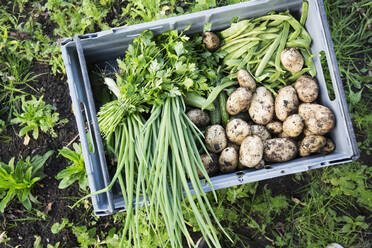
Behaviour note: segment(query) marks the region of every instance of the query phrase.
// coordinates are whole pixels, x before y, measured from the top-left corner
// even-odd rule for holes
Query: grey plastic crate
[[[87,64],[103,63],[114,59],[123,54],[125,50],[135,37],[145,30],[152,30],[156,35],[171,29],[182,30],[191,25],[186,34],[202,32],[205,23],[212,22],[212,30],[219,30],[229,27],[233,17],[244,19],[261,16],[270,11],[283,11],[288,9],[296,16],[300,16],[301,12],[302,0],[254,0],[252,1],[195,13],[137,25],[120,27],[105,31],[84,35],[76,36],[64,40],[61,45],[63,58],[66,69],[71,97],[83,151],[90,189],[94,192],[107,186],[110,180],[103,149],[102,141],[98,127],[95,106],[87,70]],[[312,38],[311,52],[316,54],[324,50],[326,57],[334,90],[335,100],[329,98],[319,57],[314,58],[320,90],[320,100],[322,104],[332,109],[336,116],[336,125],[330,134],[336,145],[336,150],[331,154],[325,156],[321,155],[316,155],[304,158],[300,158],[284,163],[273,164],[270,169],[246,170],[218,176],[211,178],[215,190],[233,186],[310,170],[323,167],[349,162],[358,158],[359,154],[339,72],[322,0],[309,0],[309,15],[305,26]],[[125,210],[123,199],[120,190],[114,188],[112,191],[92,197],[95,215],[102,216]],[[92,132],[92,138],[93,150],[89,151],[86,127]],[[205,191],[210,191],[210,187],[206,183],[204,187]]]

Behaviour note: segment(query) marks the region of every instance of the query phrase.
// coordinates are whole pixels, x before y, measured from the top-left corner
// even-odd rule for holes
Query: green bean
[[[221,112],[221,117],[222,123],[225,127],[226,126],[229,120],[229,115],[226,109],[226,105],[227,97],[225,92],[223,91],[221,92],[220,92],[218,100],[219,100],[219,108]]]
[[[298,29],[296,30],[290,34],[290,35],[288,39],[289,40],[291,41],[297,39],[299,35],[300,35],[302,31],[301,29]]]
[[[302,13],[300,21],[300,24],[303,25],[307,22],[306,21],[308,13],[308,3],[307,1],[303,1],[302,8]]]
[[[289,30],[289,25],[286,21],[284,24],[283,30],[281,34],[281,38],[278,50],[277,51],[275,59],[275,66],[276,70],[280,72],[284,72],[281,67],[280,64],[280,55],[281,53],[284,49],[287,41]]]
[[[214,111],[210,111],[210,116],[211,124],[213,125],[220,124],[221,122],[221,117],[220,106],[217,98],[214,102],[215,109]]]
[[[220,32],[221,36],[224,38],[229,37],[234,35],[238,35],[242,32],[248,27],[249,27],[250,21],[251,20],[244,20],[237,23],[233,23],[230,28],[224,30]]]
[[[279,37],[275,39],[275,40],[272,44],[262,60],[261,61],[256,71],[255,75],[256,77],[260,76],[266,65],[274,52],[277,48],[280,42],[280,37],[281,39],[280,35]]]
[[[316,75],[316,70],[315,65],[312,59],[312,57],[309,52],[308,49],[300,49],[301,52],[304,58],[305,65],[309,68],[309,74],[313,77],[317,76]]]
[[[296,81],[299,77],[305,73],[310,71],[310,68],[304,68],[300,71],[292,74],[292,76],[288,78],[288,81],[292,82]]]
[[[254,20],[261,21],[268,21],[266,20],[275,21],[279,21],[277,22],[281,21],[284,22],[282,21],[287,21],[291,18],[289,16],[274,14],[270,15],[266,15],[261,17],[259,17]]]
[[[228,44],[234,41],[239,40],[243,38],[250,37],[255,37],[260,34],[262,34],[267,32],[269,31],[264,31],[260,29],[257,28],[249,32],[245,32],[238,36],[233,39],[226,40],[225,44]],[[275,31],[270,31],[273,32]]]
[[[251,42],[252,41],[246,41],[239,43],[233,46],[228,47],[224,49],[223,50],[228,54],[236,50],[237,50],[247,44]]]
[[[245,33],[250,32],[254,29],[255,29],[255,26],[251,23],[241,32],[239,32],[232,35],[233,36],[226,37],[224,41],[227,43],[231,42],[232,40],[239,39],[237,38],[241,36],[241,35]]]
[[[308,48],[310,45],[310,43],[307,43],[309,42],[303,39],[298,39],[296,40],[291,40],[287,41],[286,46],[287,47],[291,47]]]
[[[275,39],[279,36],[281,36],[277,34],[265,33],[258,36],[258,38],[265,40],[270,40]]]
[[[224,89],[233,85],[235,85],[238,83],[235,81],[227,81],[215,87],[209,95],[207,99],[204,103],[201,108],[202,110],[206,109],[206,107],[213,103],[216,99],[221,91]]]
[[[226,58],[226,60],[230,59],[234,59],[238,58],[248,50],[255,46],[259,44],[259,42],[257,41],[253,42],[251,42],[244,45],[244,46],[237,50],[227,55],[224,59],[225,60]]]
[[[240,40],[235,40],[225,45],[220,48],[221,50],[225,50],[228,47],[238,44],[238,45],[243,42],[248,41],[259,41],[260,39],[256,37],[248,37],[250,38],[238,39]]]

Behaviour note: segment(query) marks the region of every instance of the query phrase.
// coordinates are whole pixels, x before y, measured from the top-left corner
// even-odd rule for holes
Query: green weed
[[[13,198],[17,196],[17,197],[27,210],[31,210],[32,202],[36,203],[37,201],[35,197],[30,192],[34,184],[46,176],[43,172],[43,166],[47,160],[53,153],[53,151],[49,151],[42,156],[37,155],[32,158],[28,157],[24,160],[20,158],[15,165],[15,158],[13,157],[7,164],[0,161],[0,196],[1,200],[0,205],[0,212],[4,212],[7,205]]]
[[[74,150],[68,149],[70,148],[65,147],[59,150],[59,154],[66,158],[70,161],[69,166],[68,166],[57,174],[56,179],[61,181],[58,186],[60,189],[64,189],[68,187],[73,183],[77,181],[81,190],[85,191],[87,187],[88,182],[87,180],[87,176],[84,164],[84,159],[82,151],[81,144],[74,143],[73,146]]]
[[[360,148],[364,149],[370,154],[371,151],[370,146],[372,139],[372,129],[370,111],[371,106],[372,80],[372,58],[371,54],[372,50],[371,42],[372,32],[372,25],[371,21],[372,11],[372,2],[368,0],[357,1],[353,0],[337,0],[335,1],[325,1],[325,7],[336,54],[341,75],[345,87],[345,91],[349,104],[349,108],[354,122],[361,133],[361,140],[359,143]]]
[[[24,127],[20,130],[19,135],[22,136],[26,135],[28,132],[32,131],[32,135],[35,140],[39,137],[39,128],[42,132],[49,133],[53,138],[57,138],[57,134],[54,130],[55,125],[63,125],[69,121],[66,119],[59,120],[59,113],[55,112],[56,108],[54,106],[47,104],[43,101],[43,97],[37,98],[33,96],[31,100],[26,100],[25,96],[21,96],[22,108],[22,113],[15,112],[14,115],[16,117],[11,120],[11,123],[15,124],[19,124]]]
[[[58,36],[63,38],[70,37],[76,34],[82,34],[97,31],[100,29],[103,30],[110,28],[103,20],[109,12],[109,8],[113,1],[98,1],[86,0],[80,1],[58,0],[52,0],[47,2],[43,8],[43,10],[47,10],[50,16],[51,21],[57,24],[57,28],[54,29],[54,34]]]

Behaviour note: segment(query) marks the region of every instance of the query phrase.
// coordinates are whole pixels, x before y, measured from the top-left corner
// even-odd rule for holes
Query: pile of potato
[[[213,125],[208,127],[205,134],[205,144],[211,156],[204,154],[200,156],[209,175],[214,175],[219,172],[226,173],[245,168],[263,168],[266,162],[270,163],[290,161],[298,156],[304,157],[316,153],[326,154],[332,152],[335,148],[333,141],[325,136],[335,125],[335,116],[330,109],[315,102],[319,94],[319,87],[315,79],[306,75],[299,77],[293,86],[286,86],[280,89],[275,99],[269,90],[264,87],[257,87],[254,78],[244,69],[237,71],[237,76],[240,87],[234,90],[227,100],[226,109],[231,116],[230,120],[225,127],[218,125]],[[209,115],[200,110],[191,110],[188,114],[189,118],[198,126],[207,126],[209,122]]]

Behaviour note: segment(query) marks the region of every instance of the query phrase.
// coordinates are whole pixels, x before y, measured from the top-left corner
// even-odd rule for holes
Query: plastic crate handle
[[[84,54],[82,45],[81,44],[81,40],[79,36],[75,35],[73,39],[75,43],[79,61],[81,71],[84,85],[84,89],[87,101],[88,106],[83,103],[84,105],[87,122],[92,138],[90,143],[94,151],[90,152],[88,140],[85,132],[79,134],[85,142],[82,142],[85,147],[84,151],[85,150],[88,155],[89,159],[92,157],[92,154],[97,154],[99,159],[99,164],[101,168],[104,183],[104,187],[107,187],[110,183],[108,170],[107,169],[103,146],[95,110],[95,106],[93,98],[92,91],[89,78]],[[114,211],[113,196],[111,190],[106,193],[108,204],[108,212],[113,213]],[[82,118],[83,114],[79,105],[76,110],[78,115]]]

